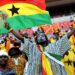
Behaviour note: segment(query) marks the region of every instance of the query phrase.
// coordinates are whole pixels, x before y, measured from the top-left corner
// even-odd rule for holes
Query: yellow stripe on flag
[[[0,7],[0,11],[2,11],[8,14],[8,17],[12,17],[12,14],[10,10],[7,10],[12,8],[12,4],[13,5],[17,8],[19,8],[18,13],[20,14],[16,14],[15,12],[14,16],[23,15],[27,15],[27,16],[31,15],[40,14],[48,14],[48,11],[43,10],[34,5],[25,3],[15,3],[11,4],[8,4]]]
[[[47,75],[53,75],[52,72],[49,60],[47,58],[43,53],[42,55],[42,65]]]

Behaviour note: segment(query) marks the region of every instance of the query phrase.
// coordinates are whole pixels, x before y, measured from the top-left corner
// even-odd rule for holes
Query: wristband
[[[10,28],[9,31],[10,32],[14,29]]]

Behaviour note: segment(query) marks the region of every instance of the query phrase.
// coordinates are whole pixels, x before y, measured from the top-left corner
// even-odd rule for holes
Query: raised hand
[[[5,22],[5,28],[9,30],[11,28],[7,22]]]
[[[74,27],[71,31],[71,32],[68,33],[67,36],[69,39],[71,35],[75,35],[75,29]]]

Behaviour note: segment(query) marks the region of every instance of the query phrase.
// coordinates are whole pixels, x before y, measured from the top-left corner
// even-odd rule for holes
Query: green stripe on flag
[[[48,53],[55,58],[60,61],[63,59],[63,56],[61,56],[56,54]]]
[[[7,21],[11,27],[15,30],[19,30],[29,28],[31,28],[35,26],[38,26],[46,24],[51,24],[50,17],[48,14],[35,14],[37,15],[25,16],[26,15],[15,16],[10,18],[9,17]],[[4,27],[0,29],[0,34],[8,32],[7,31]]]

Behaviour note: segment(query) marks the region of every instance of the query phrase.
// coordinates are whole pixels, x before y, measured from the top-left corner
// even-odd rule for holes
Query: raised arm
[[[13,35],[14,33],[14,37],[15,36],[24,43],[24,39],[20,34],[16,32],[10,27],[8,23],[5,23],[5,28],[11,32]]]
[[[75,28],[73,28],[72,31],[71,30],[68,34],[67,32],[67,38],[69,39],[71,35],[75,35]]]
[[[75,29],[73,29],[73,30],[65,35],[60,39],[56,42],[48,45],[47,49],[46,47],[48,53],[57,54],[63,56],[65,52],[69,50],[70,46],[70,43],[68,39],[69,39],[71,35],[75,34]]]

